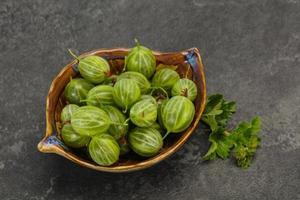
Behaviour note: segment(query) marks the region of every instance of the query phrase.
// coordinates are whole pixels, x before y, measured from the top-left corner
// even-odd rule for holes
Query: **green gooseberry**
[[[70,50],[69,49],[70,54],[79,61],[78,67],[79,71],[82,77],[87,80],[91,82],[91,83],[98,84],[102,83],[105,79],[111,75],[109,63],[103,58],[99,56],[93,55],[82,57],[78,57]]]
[[[107,114],[112,122],[123,124],[121,125],[115,124],[111,124],[107,131],[110,135],[111,135],[117,140],[124,136],[127,133],[128,129],[128,125],[123,125],[124,124],[126,123],[126,116],[117,108],[112,106],[106,105],[108,106],[103,106],[103,109]]]
[[[133,105],[130,110],[130,120],[136,125],[140,127],[148,127],[150,126],[156,121],[157,117],[157,102],[153,103],[152,100],[146,99],[142,100],[141,100]]]
[[[176,71],[169,68],[163,68],[159,70],[157,70],[152,79],[152,85],[155,87],[161,87],[165,89],[166,90],[170,90],[172,87],[180,78],[179,74]]]
[[[146,157],[150,157],[158,153],[161,148],[162,148],[163,144],[163,140],[161,135],[156,129],[148,127],[146,128],[137,127],[135,128],[129,132],[128,136],[128,140],[131,148],[134,152],[141,156]]]
[[[193,120],[195,113],[195,108],[193,103],[187,98],[183,96],[175,96],[168,100],[166,104],[162,110],[162,115],[161,115],[164,127],[167,129],[167,134],[163,137],[166,137],[170,132],[176,133],[181,132],[188,128]]]
[[[171,92],[173,97],[174,96],[184,96],[193,101],[196,99],[197,93],[197,89],[196,85],[192,80],[185,78],[178,80],[173,86]]]
[[[113,95],[112,96],[113,91],[113,87],[108,85],[98,85],[90,90],[87,95],[86,101],[87,103],[87,105],[91,105],[93,106],[100,107],[104,105],[112,105],[114,104]]]
[[[105,133],[108,129],[109,127],[112,123],[107,113],[103,110],[97,107],[93,106],[85,106],[78,108],[73,114],[71,118],[71,124],[74,130],[79,134],[83,136],[93,136],[98,134]]]
[[[142,74],[138,72],[132,71],[126,71],[128,72],[121,73],[117,78],[117,80],[126,79],[131,79],[135,81],[138,85],[140,89],[142,94],[144,94],[150,89],[151,85],[147,78]]]
[[[72,114],[79,108],[79,106],[75,104],[69,104],[67,105],[62,109],[61,114],[61,122],[64,123],[69,122],[71,119]]]
[[[81,78],[74,78],[76,79],[71,79],[71,81],[69,82],[65,88],[64,93],[65,96],[67,101],[71,104],[83,105],[86,103],[82,101],[85,100],[88,93],[90,89],[91,89],[95,86],[94,85],[87,81]]]
[[[136,82],[130,79],[122,79],[118,81],[117,81],[115,85],[114,84],[113,96],[115,103],[121,108],[122,108],[124,113],[136,102],[140,99],[141,95],[140,89]]]
[[[155,71],[156,65],[156,59],[154,55],[151,50],[143,46],[142,47],[136,39],[135,41],[137,46],[133,48],[125,59],[125,67],[127,71],[133,71],[141,73],[148,79],[152,76]]]
[[[120,153],[120,149],[118,144],[116,140],[110,135],[106,133],[95,136],[95,137],[92,138],[88,146],[88,150],[91,157],[93,161],[102,166],[109,166],[113,164],[118,161]]]
[[[74,131],[74,130],[71,125],[72,124],[65,124],[62,129],[61,132],[61,136],[63,140],[64,143],[68,146],[74,148],[81,148],[87,146],[90,140],[90,137],[80,135]]]

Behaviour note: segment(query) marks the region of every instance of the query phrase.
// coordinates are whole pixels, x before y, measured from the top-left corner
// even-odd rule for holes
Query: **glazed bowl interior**
[[[70,80],[71,77],[75,78],[80,76],[77,69],[77,61],[75,60],[64,67],[60,73],[55,78],[52,83],[47,97],[46,110],[46,121],[47,125],[46,129],[46,133],[42,141],[38,144],[38,148],[41,152],[48,153],[57,153],[78,164],[95,170],[111,172],[122,172],[138,170],[151,166],[161,161],[173,153],[184,144],[198,124],[205,106],[206,94],[205,78],[201,58],[199,52],[196,48],[192,48],[185,51],[173,53],[169,53],[153,52],[157,60],[157,64],[175,65],[178,66],[176,70],[182,78],[186,77],[194,81],[197,85],[198,93],[194,104],[195,104],[196,113],[193,122],[187,130],[181,133],[171,134],[164,140],[164,145],[160,152],[156,156],[148,158],[143,158],[131,152],[127,155],[121,156],[119,161],[113,165],[108,167],[100,166],[95,163],[88,157],[88,153],[84,149],[77,150],[66,147],[60,137],[60,132],[62,127],[60,119],[60,115],[62,108],[67,104],[63,94],[64,89]],[[119,48],[117,49],[104,49],[96,50],[86,53],[80,56],[93,55],[97,55],[105,58],[109,62],[113,74],[117,74],[121,72],[124,66],[124,59],[130,50],[128,49]]]

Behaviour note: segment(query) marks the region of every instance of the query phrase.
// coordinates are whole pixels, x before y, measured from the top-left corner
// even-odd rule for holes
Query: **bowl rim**
[[[195,116],[195,120],[192,124],[187,131],[185,131],[182,135],[168,150],[153,157],[135,164],[118,166],[102,166],[82,161],[78,159],[76,155],[70,152],[66,152],[64,148],[62,148],[63,144],[57,138],[53,138],[52,144],[46,141],[52,136],[54,127],[52,126],[50,117],[49,108],[50,97],[49,95],[53,90],[59,79],[64,73],[78,62],[74,60],[66,65],[53,80],[50,86],[47,97],[46,104],[46,131],[42,140],[38,143],[37,147],[40,152],[45,153],[54,153],[62,156],[68,159],[81,166],[85,167],[99,171],[108,172],[113,172],[118,173],[135,171],[147,168],[162,161],[177,151],[184,144],[194,131],[198,125],[205,107],[206,99],[206,85],[204,69],[202,61],[199,50],[194,47],[186,50],[174,52],[167,52],[153,51],[154,55],[158,56],[162,55],[166,55],[179,54],[186,56],[191,52],[196,56],[196,60],[198,69],[198,75],[203,85],[203,91],[201,91],[202,100],[204,100],[200,102],[199,114]],[[83,53],[80,56],[108,53],[112,53],[117,51],[128,52],[130,51],[130,48],[102,48]]]

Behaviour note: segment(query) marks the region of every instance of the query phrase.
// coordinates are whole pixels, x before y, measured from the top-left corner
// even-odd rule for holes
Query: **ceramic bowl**
[[[156,156],[148,158],[142,158],[132,153],[121,158],[118,162],[111,166],[99,166],[89,158],[86,152],[71,149],[66,146],[61,139],[60,134],[61,127],[60,116],[61,111],[66,103],[63,93],[65,87],[70,80],[70,77],[75,77],[80,76],[77,67],[77,61],[75,60],[65,66],[61,71],[54,79],[50,87],[46,103],[46,131],[44,136],[38,145],[38,151],[45,153],[55,153],[68,159],[79,165],[99,171],[112,172],[126,172],[138,170],[146,168],[158,163],[174,153],[184,144],[191,135],[198,124],[205,106],[206,98],[206,86],[203,66],[200,54],[197,48],[193,48],[179,52],[165,53],[153,51],[157,60],[157,64],[177,65],[177,71],[181,77],[187,76],[188,78],[193,80],[197,84],[198,92],[195,102],[196,113],[193,121],[188,129],[181,133],[171,134],[167,137],[161,150]],[[81,56],[90,55],[97,55],[107,59],[111,67],[113,73],[116,73],[122,69],[124,65],[124,58],[130,50],[125,48],[116,48],[114,49],[100,49],[85,53]]]

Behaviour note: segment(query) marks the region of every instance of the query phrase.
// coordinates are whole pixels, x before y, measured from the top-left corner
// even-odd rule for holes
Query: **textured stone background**
[[[300,0],[192,0],[188,1],[154,0],[109,0],[52,1],[34,0],[30,1],[12,0],[0,0],[0,175],[0,200],[34,199],[39,200],[53,199],[57,200],[110,199],[172,199],[176,200],[241,199],[300,199],[300,36]],[[71,58],[65,49],[70,48],[76,49],[80,52],[103,47],[132,47],[134,37],[138,37],[142,43],[154,49],[164,51],[176,51],[195,46],[199,48],[202,54],[205,66],[209,93],[221,92],[226,98],[238,101],[238,111],[233,120],[232,125],[241,120],[248,120],[255,115],[259,115],[263,118],[262,145],[253,164],[247,171],[236,168],[233,160],[204,162],[200,159],[208,147],[207,136],[201,126],[181,150],[170,158],[156,166],[146,170],[128,174],[111,174],[95,172],[78,166],[57,155],[40,154],[35,147],[45,131],[44,109],[47,92],[52,79]]]

